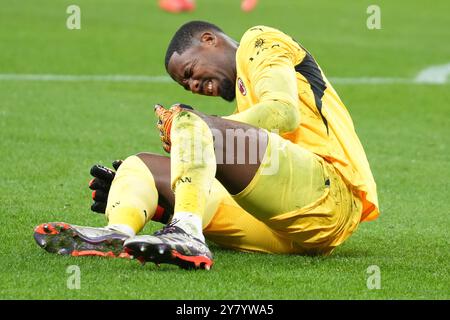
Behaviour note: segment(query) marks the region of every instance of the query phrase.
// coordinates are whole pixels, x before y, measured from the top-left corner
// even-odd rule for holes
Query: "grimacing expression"
[[[235,79],[230,76],[230,71],[226,69],[232,68],[232,66],[228,66],[221,52],[214,48],[197,45],[188,49],[181,54],[174,52],[169,61],[168,66],[168,72],[174,80],[186,89],[196,94],[211,96],[219,96],[226,100],[232,102],[235,98]]]

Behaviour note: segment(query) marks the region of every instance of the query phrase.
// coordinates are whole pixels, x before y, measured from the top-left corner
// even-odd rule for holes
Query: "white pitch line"
[[[37,81],[48,82],[52,81],[57,82],[123,82],[146,83],[170,83],[173,81],[169,76],[123,75],[73,75],[51,74],[0,74],[0,81]],[[441,69],[433,68],[429,68],[420,73],[416,78],[374,77],[333,77],[329,78],[332,84],[355,85],[360,85],[369,84],[374,85],[381,84],[425,84],[436,85],[448,83],[446,76],[442,74]],[[436,70],[440,71],[439,75],[436,75]],[[437,77],[433,79],[433,73]],[[430,70],[427,74],[424,72]]]
[[[450,64],[445,64],[447,65],[438,65],[432,66],[423,70],[419,73],[415,79],[415,82],[419,83],[440,84],[445,84],[450,75]]]
[[[68,82],[87,82],[91,81],[98,82],[137,82],[160,83],[168,83],[174,80],[167,76],[156,76],[134,75],[73,75],[51,74],[0,74],[0,81],[45,81]]]
[[[417,83],[414,79],[404,78],[399,78],[377,77],[341,77],[331,77],[329,79],[331,83],[342,84],[412,84]]]

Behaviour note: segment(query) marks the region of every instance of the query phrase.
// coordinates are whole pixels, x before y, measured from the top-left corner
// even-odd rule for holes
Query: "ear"
[[[214,34],[210,32],[205,32],[201,34],[200,41],[202,45],[212,46],[216,46],[217,42],[217,36]]]

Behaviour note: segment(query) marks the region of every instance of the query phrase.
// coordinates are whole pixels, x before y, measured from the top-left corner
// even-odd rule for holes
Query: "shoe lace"
[[[179,228],[174,225],[179,221],[178,219],[174,219],[162,229],[155,232],[155,233],[153,234],[157,236],[166,234],[175,232],[175,231]]]

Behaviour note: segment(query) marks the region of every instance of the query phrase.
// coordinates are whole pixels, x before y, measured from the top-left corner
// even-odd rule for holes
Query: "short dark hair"
[[[173,37],[167,49],[165,57],[165,63],[166,71],[168,68],[168,63],[174,52],[176,52],[181,55],[183,53],[193,44],[194,37],[200,32],[211,30],[224,33],[220,28],[213,24],[203,21],[191,21],[181,26],[177,31]]]

